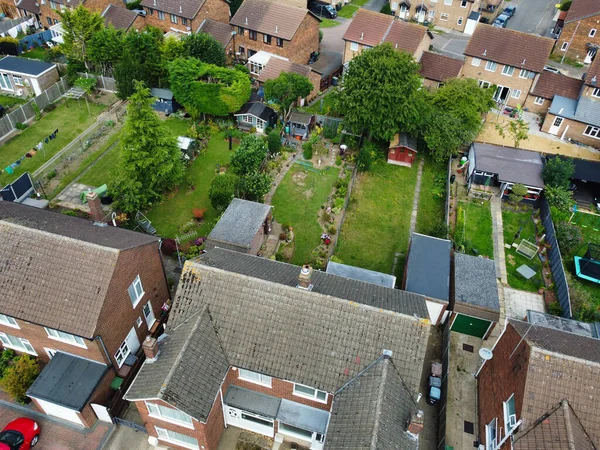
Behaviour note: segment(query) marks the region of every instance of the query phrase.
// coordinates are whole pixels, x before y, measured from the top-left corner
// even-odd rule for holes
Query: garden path
[[[424,164],[424,158],[420,159],[417,176],[414,195],[413,202],[410,225],[409,230],[409,240],[415,230],[417,221],[417,215],[418,211],[419,199],[421,188],[421,182]]]
[[[505,251],[504,244],[504,237],[501,204],[500,198],[494,195],[491,200],[492,226],[493,231],[494,259],[496,262],[496,270],[497,276],[505,286],[508,283],[507,279]]]

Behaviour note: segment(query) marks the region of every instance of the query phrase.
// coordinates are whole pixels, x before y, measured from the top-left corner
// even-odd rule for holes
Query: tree
[[[562,187],[566,189],[570,188],[571,178],[574,172],[574,164],[571,158],[554,157],[548,159],[543,169],[542,176],[546,186],[557,187]]]
[[[61,47],[68,58],[85,64],[86,69],[89,69],[88,62],[87,47],[94,34],[101,30],[104,26],[104,20],[98,12],[93,12],[83,6],[83,3],[79,3],[75,9],[66,9],[58,13],[61,18],[62,27],[64,31],[63,36],[64,42]]]
[[[132,213],[140,209],[146,209],[167,190],[179,184],[183,177],[184,168],[176,137],[154,111],[151,106],[153,101],[150,95],[150,90],[140,82],[135,82],[135,93],[129,98],[129,104],[127,108],[127,118],[121,139],[121,172],[113,189],[118,208],[127,213]]]
[[[181,40],[176,38],[173,36],[169,36],[163,41],[161,50],[164,62],[169,63],[180,57],[184,57],[186,53],[185,49],[184,44]]]
[[[230,7],[231,17],[233,17],[243,2],[243,0],[231,0],[230,3]]]
[[[278,155],[281,151],[282,145],[281,140],[281,136],[279,131],[275,129],[270,132],[267,137],[268,150],[270,155]]]
[[[447,161],[449,157],[455,155],[461,145],[469,143],[477,136],[482,126],[482,115],[490,110],[494,103],[492,90],[480,88],[475,80],[469,79],[456,79],[450,81],[438,89],[429,100],[431,107],[427,110],[430,114],[427,118],[424,130],[424,140],[435,159],[439,161]]]
[[[109,26],[98,31],[93,35],[88,44],[87,48],[89,61],[95,70],[100,72],[104,76],[112,76],[114,67],[120,60],[122,56],[125,36],[122,30],[116,30],[111,24]]]
[[[545,189],[545,195],[547,199],[550,206],[559,210],[565,213],[569,213],[573,204],[572,195],[572,191],[569,190],[563,187],[555,187],[551,185],[547,185]]]
[[[392,15],[393,17],[394,13],[392,10],[389,2],[386,2],[380,11],[383,14]]]
[[[426,106],[424,95],[421,91],[421,77],[419,73],[419,66],[408,53],[400,52],[388,43],[377,46],[353,58],[344,74],[343,87],[337,100],[337,109],[344,118],[345,126],[356,132],[369,131],[372,138],[389,141],[398,131],[413,132],[419,131],[423,123]]]
[[[529,139],[528,130],[529,132],[529,125],[521,118],[520,113],[518,118],[514,120],[509,120],[506,125],[496,124],[496,129],[501,137],[505,137],[508,136],[512,138],[514,143],[514,147],[518,148],[521,141]]]
[[[223,47],[212,35],[205,33],[192,33],[192,34],[185,36],[182,40],[185,55],[196,58],[205,63],[212,64],[219,66],[225,66],[226,61],[225,54]]]
[[[299,97],[303,98],[308,96],[314,87],[307,77],[299,74],[282,72],[276,79],[267,80],[264,84],[265,99],[279,103],[283,107],[284,117],[287,118],[291,111],[293,104]]]
[[[97,82],[96,78],[86,78],[80,77],[74,82],[74,86],[82,89],[85,93],[85,100],[89,115],[91,115],[91,111],[89,106],[88,97],[93,91],[96,86]]]
[[[240,183],[239,191],[246,198],[257,201],[262,201],[265,195],[269,192],[272,183],[272,179],[268,174],[259,172],[253,172],[241,178]]]
[[[227,174],[218,175],[211,183],[208,194],[212,207],[218,211],[224,211],[231,202],[235,196],[238,181],[238,177],[233,174],[225,173]]]
[[[246,134],[242,139],[241,143],[232,155],[230,161],[230,166],[237,175],[242,176],[258,172],[267,154],[267,148],[263,139],[253,134]]]
[[[568,253],[580,247],[583,242],[583,235],[579,227],[566,221],[557,222],[555,228],[557,241],[561,250]]]
[[[24,402],[26,398],[26,393],[37,377],[40,371],[39,365],[36,359],[26,354],[13,359],[13,364],[6,369],[3,377],[0,381],[0,384],[5,391],[19,402]]]
[[[359,151],[357,156],[356,163],[356,167],[359,172],[364,172],[369,170],[374,159],[376,158],[378,150],[376,145],[368,141]]]

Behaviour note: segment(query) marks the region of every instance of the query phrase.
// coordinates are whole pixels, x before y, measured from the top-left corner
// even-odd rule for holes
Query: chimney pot
[[[407,430],[412,435],[416,436],[423,430],[424,426],[424,414],[422,410],[413,410],[409,419]]]
[[[145,339],[142,345],[143,350],[147,359],[152,360],[157,358],[159,352],[157,339],[153,338],[149,334]]]
[[[312,289],[311,279],[313,270],[311,266],[307,265],[303,265],[301,269],[298,281],[298,287],[303,289],[310,290]]]
[[[92,220],[96,222],[103,222],[105,214],[102,208],[101,201],[96,192],[91,191],[86,193],[87,202],[90,209],[90,215]]]

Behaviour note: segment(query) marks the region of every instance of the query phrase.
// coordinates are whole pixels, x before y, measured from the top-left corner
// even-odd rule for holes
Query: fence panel
[[[117,92],[116,86],[116,82],[114,78],[105,77],[98,75],[86,73],[78,73],[79,76],[85,78],[92,78],[96,79],[97,83],[97,88],[103,90],[110,92]]]
[[[563,316],[570,319],[572,315],[570,296],[561,254],[548,202],[543,193],[540,199],[540,214],[542,222],[546,230],[546,240],[551,246],[548,252],[547,252],[552,273],[555,289],[555,294],[563,312]]]
[[[4,136],[10,133],[14,129],[13,125],[8,117],[9,116],[5,116],[0,119],[0,136]]]

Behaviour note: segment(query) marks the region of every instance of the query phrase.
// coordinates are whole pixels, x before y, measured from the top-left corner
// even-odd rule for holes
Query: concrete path
[[[468,43],[470,36],[464,34],[453,30],[446,29],[442,29],[439,27],[435,27],[442,30],[443,34],[434,33],[434,38],[432,44],[435,50],[450,57],[463,60],[464,56],[463,53]]]
[[[503,224],[501,206],[501,201],[499,197],[493,196],[491,200],[491,207],[493,236],[494,258],[496,264],[496,269],[497,279],[498,277],[505,286],[508,282],[507,280],[506,263],[503,230]]]
[[[542,295],[537,293],[518,290],[506,287],[504,290],[505,292],[506,314],[508,317],[522,320],[526,317],[527,310],[532,310],[541,312],[545,312],[545,304]]]
[[[415,230],[416,226],[417,217],[419,201],[421,187],[421,183],[424,164],[424,159],[421,159],[419,163],[415,189],[412,208],[410,225],[409,230],[409,240]]]

